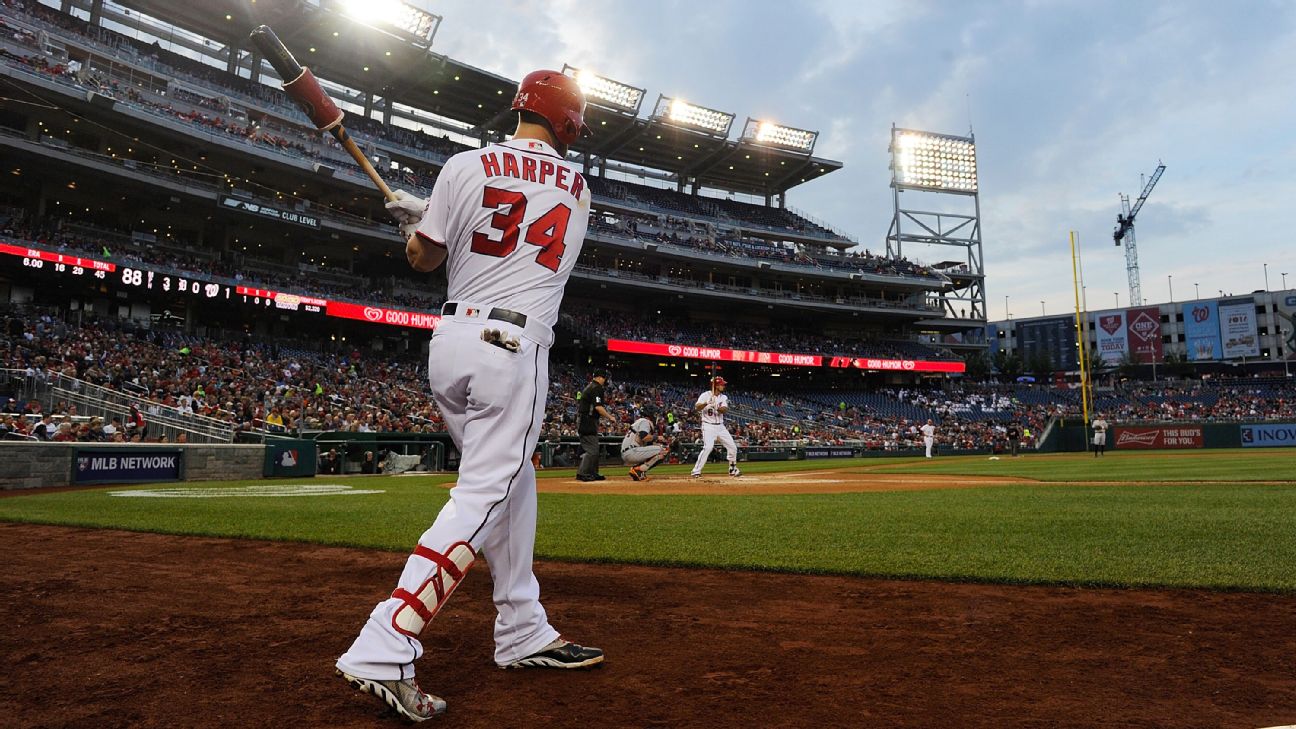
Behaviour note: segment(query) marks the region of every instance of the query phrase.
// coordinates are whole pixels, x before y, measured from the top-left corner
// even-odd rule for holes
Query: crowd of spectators
[[[203,416],[227,423],[232,430],[289,433],[320,431],[429,433],[443,431],[442,419],[427,393],[425,367],[415,354],[397,356],[369,351],[312,352],[243,338],[211,341],[114,322],[69,323],[49,315],[15,311],[5,321],[1,365],[32,380],[63,376],[116,391],[134,403],[125,415],[108,421],[80,416],[74,403],[9,400],[0,411],[0,435],[95,442],[150,439],[147,422],[158,416]],[[1001,442],[1010,423],[1037,439],[1053,416],[1076,416],[1080,409],[1074,391],[1034,386],[963,383],[956,385],[851,391],[732,391],[730,418],[734,434],[745,447],[759,448],[791,442],[895,450],[913,447],[922,440],[918,429],[928,418],[937,422],[942,444],[958,448],[982,448]],[[1130,383],[1098,394],[1099,409],[1113,422],[1226,421],[1296,417],[1296,386],[1289,382]],[[624,429],[639,416],[656,420],[659,430],[686,443],[697,439],[697,426],[689,405],[696,397],[696,381],[679,382],[620,380],[614,375],[606,391],[608,407]],[[576,394],[585,386],[586,371],[575,365],[557,361],[552,368],[549,404],[541,437],[558,440],[576,435]]]
[[[68,324],[46,314],[28,322],[22,315],[9,318],[3,352],[4,368],[26,372],[27,378],[46,378],[59,375],[106,387],[138,400],[138,410],[146,415],[203,416],[228,423],[232,429],[286,433],[306,430],[365,432],[387,431],[436,432],[442,430],[441,417],[429,399],[417,367],[411,362],[367,352],[326,353],[290,350],[244,338],[236,341],[200,341],[192,337],[149,330],[118,322]]]

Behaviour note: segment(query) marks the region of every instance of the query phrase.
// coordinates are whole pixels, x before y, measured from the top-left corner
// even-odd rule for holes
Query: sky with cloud
[[[1296,286],[1296,243],[1289,239],[1287,221],[1296,209],[1296,6],[1290,2],[1129,2],[1029,0],[1020,2],[832,1],[815,2],[546,0],[538,1],[425,0],[425,6],[446,18],[436,38],[437,51],[515,79],[535,68],[570,64],[648,89],[649,102],[660,92],[723,110],[821,131],[816,154],[844,162],[845,169],[792,190],[788,202],[853,234],[874,251],[882,249],[891,213],[888,142],[891,124],[962,135],[972,126],[977,138],[990,317],[1003,317],[1005,294],[1014,317],[1067,311],[1073,306],[1067,231],[1079,231],[1090,309],[1129,303],[1123,252],[1110,241],[1121,192],[1138,195],[1141,177],[1163,160],[1168,170],[1137,220],[1144,300],[1166,301],[1171,276],[1176,301],[1192,297],[1197,283],[1202,296],[1246,292],[1264,287],[1263,264],[1269,263],[1269,287]],[[905,250],[918,260],[945,260],[948,249]]]

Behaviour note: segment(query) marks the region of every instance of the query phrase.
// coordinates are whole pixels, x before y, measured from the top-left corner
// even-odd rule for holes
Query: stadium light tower
[[[693,104],[682,99],[660,95],[654,110],[653,119],[681,127],[720,137],[727,137],[735,117],[733,113],[724,112]]]
[[[632,115],[637,115],[642,103],[646,90],[604,77],[586,69],[582,69],[564,64],[563,73],[575,79],[585,94],[588,102]]]
[[[398,0],[339,0],[344,14],[362,23],[379,25],[402,32],[419,41],[430,44],[442,20],[441,16],[427,12],[412,4]]]
[[[892,127],[890,148],[892,159],[893,218],[887,238],[887,252],[890,257],[902,257],[905,244],[939,245],[959,248],[965,251],[968,279],[966,285],[941,294],[946,317],[985,320],[987,316],[980,216],[979,186],[976,145],[972,134],[965,137]],[[906,192],[919,194],[924,208],[910,207],[901,197]],[[959,304],[967,308],[966,314],[960,317]]]
[[[808,155],[812,155],[819,132],[799,129],[778,124],[771,121],[748,118],[740,139],[760,145],[779,148]]]

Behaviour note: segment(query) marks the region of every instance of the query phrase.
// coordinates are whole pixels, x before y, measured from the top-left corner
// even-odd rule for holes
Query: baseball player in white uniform
[[[1091,423],[1093,433],[1094,457],[1105,456],[1105,452],[1106,436],[1109,425],[1105,419],[1099,413]]]
[[[728,399],[724,392],[726,388],[726,382],[720,375],[712,378],[711,389],[701,394],[695,404],[694,409],[701,413],[703,447],[690,476],[698,479],[718,439],[726,449],[730,476],[735,477],[742,475],[736,464],[738,453],[736,443],[724,424],[724,416],[728,409]]]
[[[925,450],[925,457],[929,459],[933,457],[933,449],[935,441],[935,435],[936,429],[932,420],[928,419],[924,425],[920,427],[920,432],[922,433]]]
[[[636,481],[648,480],[647,472],[664,460],[667,455],[669,446],[664,442],[657,442],[652,421],[645,417],[641,417],[632,423],[630,430],[623,439],[621,446],[621,457],[624,465],[629,466],[629,476]]]
[[[578,167],[565,160],[567,146],[590,132],[583,120],[585,100],[575,80],[556,71],[537,71],[523,78],[511,108],[520,114],[517,130],[511,141],[457,154],[446,163],[427,201],[403,193],[387,206],[407,236],[406,256],[415,271],[429,272],[447,263],[448,299],[428,349],[431,390],[461,457],[458,481],[432,526],[420,537],[392,595],[374,608],[350,648],[337,660],[338,673],[356,689],[373,695],[408,720],[421,721],[445,712],[446,701],[422,691],[414,680],[414,662],[424,653],[419,637],[481,553],[489,563],[496,609],[494,661],[501,667],[583,668],[603,661],[603,651],[566,642],[549,623],[532,569],[537,500],[533,462],[548,392],[548,353],[564,289],[582,246],[588,224],[590,193]]]

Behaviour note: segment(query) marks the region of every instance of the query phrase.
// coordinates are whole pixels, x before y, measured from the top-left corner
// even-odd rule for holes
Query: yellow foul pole
[[[1086,332],[1082,322],[1082,312],[1079,288],[1076,242],[1076,231],[1070,231],[1070,243],[1073,268],[1073,284],[1075,296],[1076,328],[1076,335],[1078,346],[1082,396],[1083,418],[1087,429],[1089,422],[1089,388],[1087,339]]]

